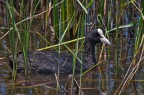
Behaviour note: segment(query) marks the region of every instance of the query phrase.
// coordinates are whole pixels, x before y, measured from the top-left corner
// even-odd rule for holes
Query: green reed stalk
[[[27,71],[28,57],[29,43],[30,45],[29,41],[30,43],[30,32],[33,20],[33,17],[35,13],[39,3],[40,3],[40,0],[36,3],[36,6],[35,6],[33,11],[33,6],[32,5],[34,4],[29,4],[31,5],[30,10],[30,14],[28,15],[32,17],[32,18],[26,22],[19,24],[21,25],[20,30],[23,30],[24,28],[24,31],[21,31],[21,40],[22,40],[20,44],[23,54],[24,61],[25,75],[27,75],[27,72],[29,71]],[[21,14],[23,14],[23,10],[24,10],[22,6],[21,11],[20,15]],[[23,5],[24,3],[23,2],[25,1],[22,1],[22,5],[25,6]],[[25,11],[28,12],[28,10]],[[28,14],[26,13],[25,13],[26,15]],[[31,3],[33,3],[32,1]]]
[[[64,1],[61,5],[61,23],[60,21],[61,25],[61,31],[64,31],[66,26],[66,22],[70,22],[66,20],[66,9],[67,9],[68,5],[67,6],[66,8],[66,4],[65,5],[66,1]]]
[[[55,32],[54,30],[56,36],[58,36],[58,33],[59,29],[58,31],[59,27],[58,26],[59,22],[58,24],[59,19],[58,12],[59,14],[58,10],[59,10],[57,6],[54,6],[58,3],[57,0],[52,0],[53,2],[54,8],[53,6],[52,15],[53,18],[52,19],[54,28]]]
[[[83,36],[84,36],[85,30],[86,16],[87,15],[83,16],[82,17],[80,27],[79,31],[80,29],[79,35],[80,33],[80,37]],[[83,70],[82,72],[83,66],[81,64],[81,69],[80,74],[79,78],[80,77],[79,84],[80,88],[82,85],[82,76]],[[81,47],[80,49],[84,49],[85,48],[84,43],[85,42],[80,41]],[[80,51],[81,53],[80,57],[82,57],[79,59],[84,60],[83,53],[84,55],[84,51]],[[79,89],[79,95],[81,95],[81,91]],[[82,64],[83,64],[83,63],[82,62]]]
[[[75,49],[73,59],[73,74],[72,72],[73,76],[75,76],[75,70],[76,66],[77,62],[76,64],[77,60],[76,62],[78,55],[77,57],[78,52],[79,40],[77,40],[75,44]],[[73,91],[74,80],[74,77],[73,77],[72,77],[71,90],[71,95]],[[79,30],[78,33],[79,35]],[[78,37],[78,36],[77,35],[77,37]]]
[[[20,30],[24,30],[25,31],[20,31],[20,36],[21,34],[20,38],[21,42],[20,40],[20,46],[22,50],[23,54],[24,62],[25,74],[26,76],[27,70],[27,63],[28,57],[27,59],[28,53],[27,55],[28,44],[29,40],[28,42],[29,38],[29,34],[27,29],[27,25],[28,26],[26,22],[22,23],[20,23]],[[21,1],[20,14],[21,16],[25,15],[24,8],[25,10],[24,5],[24,1],[23,0]]]
[[[23,30],[24,27],[24,31],[21,31],[20,33],[21,37],[20,35],[21,39],[20,37],[21,42],[20,40],[20,46],[22,50],[23,54],[24,61],[25,73],[26,75],[27,70],[26,66],[27,68],[27,63],[26,65],[27,61],[27,55],[26,48],[27,46],[25,44],[27,40],[26,41],[26,36],[28,36],[27,33],[26,26],[27,28],[25,21],[24,23],[20,23],[20,30]],[[24,1],[22,0],[21,2],[20,11],[20,15],[22,18],[25,14],[24,13],[24,8],[25,10],[24,5]],[[20,20],[22,20],[21,17]],[[23,34],[23,32],[24,32],[24,33]],[[22,38],[23,38],[23,39],[22,40]]]
[[[7,18],[8,20],[11,19],[11,21],[8,21],[9,32],[10,36],[10,41],[12,53],[13,65],[13,69],[12,74],[14,81],[16,79],[16,75],[17,69],[16,71],[17,66],[16,62],[17,63],[16,59],[17,55],[16,57],[17,53],[17,48],[16,50],[17,46],[17,41],[16,37],[17,39],[16,34],[17,32],[18,34],[17,30],[17,26],[16,28],[15,22],[14,13],[13,0],[10,0],[10,2],[7,0],[6,1],[7,15],[8,13]],[[13,27],[12,31],[11,29],[10,31],[10,27]]]
[[[135,49],[134,53],[136,53],[137,52],[142,39],[142,36],[144,24],[143,21],[142,17],[141,15],[139,22],[138,21],[138,25],[135,35],[136,35],[135,44],[135,48],[134,51]]]
[[[61,54],[60,56],[61,50],[61,43],[62,43],[59,39],[59,43],[58,52],[59,54],[58,59],[59,59],[57,63],[58,63],[58,73],[57,71],[58,75],[58,80],[59,82],[59,76],[60,72],[59,68],[60,70],[60,58]],[[59,30],[58,35],[59,33],[58,38],[61,38],[62,32],[62,30],[61,32],[62,28],[61,30],[62,26],[63,25],[59,24]],[[60,12],[59,23],[63,23],[62,22],[61,10]],[[61,88],[60,87],[59,83],[57,82],[57,89]]]
[[[118,26],[119,22],[118,23],[119,15],[119,3],[120,2],[116,1],[116,13],[117,11],[116,16],[116,28],[117,26],[116,35],[116,39],[115,37],[116,41],[116,50],[115,54],[116,68],[116,72],[115,73],[116,77],[118,77],[119,69],[119,60],[118,62],[119,55],[118,57],[119,53],[119,40],[118,36],[119,32]]]

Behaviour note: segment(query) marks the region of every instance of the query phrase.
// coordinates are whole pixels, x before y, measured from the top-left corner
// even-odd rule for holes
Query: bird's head
[[[102,42],[105,44],[110,45],[111,44],[109,40],[105,37],[102,30],[100,29],[93,29],[89,32],[88,33],[86,36],[86,39],[92,43],[95,44]]]

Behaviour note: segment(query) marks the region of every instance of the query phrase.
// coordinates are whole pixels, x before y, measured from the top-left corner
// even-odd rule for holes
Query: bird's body
[[[43,73],[48,74],[53,73],[57,73],[58,69],[60,72],[61,73],[71,73],[73,70],[73,57],[66,53],[63,53],[59,54],[58,52],[54,51],[36,51],[34,52],[28,52],[28,59],[27,66],[27,70],[32,71],[39,73]],[[76,72],[80,72],[81,68],[81,66],[83,71],[88,69],[95,64],[96,64],[95,51],[95,45],[98,43],[102,42],[106,44],[110,44],[110,42],[105,37],[103,34],[102,30],[96,29],[94,29],[87,33],[87,34],[85,38],[85,48],[84,57],[82,63],[77,60],[76,63],[75,70]],[[20,71],[24,71],[25,66],[24,63],[23,54],[22,52],[18,54],[17,55],[17,70]],[[10,63],[11,67],[13,67],[13,63],[12,59],[10,59]]]
[[[71,68],[73,68],[72,63],[73,63],[72,60],[73,60],[72,56],[67,53],[61,53],[59,54],[58,52],[54,51],[36,51],[34,52],[28,52],[28,60],[27,69],[30,71],[37,72],[35,73],[40,73],[49,74],[58,72],[58,68],[60,71],[60,73],[71,73],[73,69]],[[18,72],[24,71],[24,61],[23,54],[21,51],[18,55],[17,60],[18,64],[17,68]],[[77,59],[76,66],[75,71],[78,72],[80,71],[80,65],[81,67],[80,61],[79,63]],[[82,67],[85,68],[86,70],[86,67]]]

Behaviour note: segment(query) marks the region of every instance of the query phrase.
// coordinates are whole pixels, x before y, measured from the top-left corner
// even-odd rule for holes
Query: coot
[[[36,51],[34,52],[28,52],[28,57],[27,70],[29,71],[33,71],[33,72],[46,74],[57,73],[57,72],[59,68],[60,73],[71,73],[73,71],[73,67],[72,56],[65,53],[63,53],[59,54],[58,52],[54,51]],[[80,63],[77,59],[76,65],[75,72],[79,72],[81,70],[81,66],[83,71],[84,71],[88,69],[94,65],[96,64],[95,51],[95,45],[98,43],[103,42],[105,44],[111,45],[110,44],[109,40],[105,37],[102,30],[100,29],[92,29],[91,31],[86,34],[85,39],[85,46],[84,57],[82,63]],[[21,51],[18,55],[17,53],[17,68],[18,72],[20,72],[24,71],[24,65],[23,54]],[[9,59],[11,67],[13,68],[13,62],[12,58]]]

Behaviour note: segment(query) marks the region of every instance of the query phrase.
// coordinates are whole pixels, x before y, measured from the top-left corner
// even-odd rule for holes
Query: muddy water
[[[99,56],[101,52],[97,52],[101,49],[102,45],[98,45],[97,51],[96,56],[97,54],[97,60],[98,62],[99,58],[101,63],[95,69],[91,71],[86,73],[80,77],[80,74],[78,74],[73,77],[72,75],[66,74],[60,74],[58,79],[58,74],[44,75],[34,74],[30,74],[26,76],[22,73],[17,75],[16,81],[13,81],[11,74],[11,70],[8,65],[8,61],[6,59],[4,55],[1,55],[0,66],[0,95],[72,95],[70,94],[77,95],[108,95],[106,94],[112,95],[115,93],[123,79],[127,71],[129,66],[133,59],[133,41],[129,39],[122,39],[120,45],[116,46],[114,45],[115,43],[113,42],[113,45],[109,47],[105,47],[101,59]],[[122,95],[144,95],[144,80],[143,82],[144,76],[144,66],[143,68],[144,61],[141,61],[139,69],[133,79],[130,81],[129,85],[125,86],[123,90],[122,91]]]

